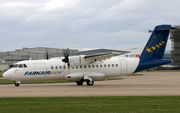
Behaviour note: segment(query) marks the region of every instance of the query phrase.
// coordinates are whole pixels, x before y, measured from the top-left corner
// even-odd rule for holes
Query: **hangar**
[[[172,49],[172,53],[173,65],[178,66],[180,66],[180,25],[175,25],[177,26],[172,26],[177,29],[172,30],[170,34],[171,44]]]
[[[49,58],[56,57],[62,57],[64,56],[63,53],[65,49],[53,48],[41,47],[37,47],[35,48],[28,48],[18,49],[14,51],[2,52],[0,54],[0,71],[2,71],[6,70],[10,68],[16,63],[19,61],[33,59],[31,60],[46,59],[47,55],[47,53]],[[82,55],[87,55],[100,53],[115,52],[121,54],[128,53],[132,51],[132,50],[108,49],[96,49],[84,51],[80,51],[73,49],[69,49],[69,52],[70,56],[81,54]],[[171,59],[171,51],[166,51],[164,57],[166,59]]]
[[[67,50],[65,49],[53,48],[41,47],[38,47],[34,48],[28,48],[18,49],[14,51],[2,52],[0,54],[0,71],[3,71],[8,69],[13,66],[13,65],[19,61],[33,59],[31,60],[46,59],[47,57],[47,53],[49,58],[56,57],[62,57],[63,55],[64,50]],[[73,55],[77,55],[78,54],[78,50],[73,49],[69,49],[69,54],[73,56]],[[3,66],[2,70],[1,67],[1,66]],[[8,68],[7,67],[8,64]]]

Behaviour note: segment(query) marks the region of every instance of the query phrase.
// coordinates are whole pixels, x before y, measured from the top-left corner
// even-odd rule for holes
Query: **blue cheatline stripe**
[[[171,63],[172,63],[172,60],[166,59],[140,59],[140,61],[138,65],[136,71],[135,69],[134,73],[137,72],[151,68],[166,64]]]

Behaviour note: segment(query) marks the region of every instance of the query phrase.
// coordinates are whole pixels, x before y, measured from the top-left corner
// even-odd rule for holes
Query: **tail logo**
[[[151,48],[146,47],[146,51],[149,53],[151,53],[153,51],[157,50],[157,48],[161,48],[159,47],[164,46],[162,45],[166,43],[164,41],[160,41],[162,42],[159,42],[159,44],[155,44],[157,45],[151,47]]]
[[[146,46],[146,52],[147,50],[149,54],[151,51],[152,53],[151,48],[147,48]]]
[[[152,46],[151,48],[154,50],[156,50],[156,47]]]
[[[156,44],[156,47],[159,48],[160,48],[160,46]]]

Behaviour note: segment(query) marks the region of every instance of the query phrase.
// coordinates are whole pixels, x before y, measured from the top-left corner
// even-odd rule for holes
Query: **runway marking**
[[[102,91],[106,91],[104,90],[99,90]]]

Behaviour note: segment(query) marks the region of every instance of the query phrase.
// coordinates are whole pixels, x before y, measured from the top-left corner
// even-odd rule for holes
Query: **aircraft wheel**
[[[81,80],[82,81],[77,81],[76,84],[79,85],[83,85],[83,81]]]
[[[19,83],[15,83],[15,86],[18,87],[19,85]]]
[[[88,86],[93,86],[94,85],[94,81],[87,80],[86,82]]]

